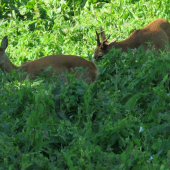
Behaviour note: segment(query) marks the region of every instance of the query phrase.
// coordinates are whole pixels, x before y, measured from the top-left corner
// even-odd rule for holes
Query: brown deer
[[[104,55],[108,53],[112,48],[117,48],[115,49],[121,48],[122,50],[122,52],[127,52],[127,48],[133,49],[138,48],[142,44],[145,50],[148,48],[148,42],[151,42],[151,46],[155,48],[157,50],[162,49],[160,50],[164,50],[166,45],[170,42],[170,23],[165,19],[157,19],[155,20],[146,26],[142,29],[135,30],[128,38],[123,41],[119,42],[116,42],[118,38],[118,36],[115,38],[110,42],[106,41],[110,38],[110,35],[106,38],[103,30],[101,26],[100,30],[101,32],[99,33],[98,34],[96,30],[97,42],[97,46],[94,51],[94,59],[95,57],[96,61],[100,61]],[[100,43],[99,35],[101,35],[101,41]]]
[[[87,74],[84,75],[85,78],[87,83],[90,84],[89,79],[89,77],[93,83],[97,79],[98,70],[93,60],[89,61],[88,61],[83,58],[78,56],[68,55],[51,55],[32,61],[27,62],[18,67],[12,64],[7,55],[5,52],[6,47],[7,49],[8,43],[8,39],[6,35],[1,42],[0,53],[0,69],[5,73],[11,73],[12,70],[18,71],[22,71],[24,72],[23,76],[24,75],[21,79],[25,79],[28,74],[29,78],[30,79],[34,79],[41,73],[43,69],[49,67],[47,66],[51,66],[51,71],[49,72],[49,76],[52,76],[54,72],[57,76],[60,75],[65,72],[71,73],[75,73],[75,71],[73,71],[75,67],[82,67],[83,69],[87,68]],[[76,78],[79,78],[81,74],[80,71],[76,73]]]

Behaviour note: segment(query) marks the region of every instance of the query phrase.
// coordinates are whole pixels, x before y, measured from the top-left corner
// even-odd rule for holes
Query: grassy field
[[[14,72],[6,75],[0,70],[0,169],[43,170],[68,170],[142,170],[155,169],[168,170],[170,166],[170,96],[169,83],[170,53],[166,51],[158,54],[148,49],[145,54],[142,48],[124,53],[119,50],[112,49],[107,57],[100,62],[96,63],[99,73],[97,81],[89,86],[82,80],[76,80],[74,75],[70,75],[72,81],[69,86],[60,85],[59,80],[55,77],[48,79],[41,76],[33,81],[25,80],[19,82],[19,74]],[[72,1],[36,0],[0,0],[0,42],[7,34],[9,41],[9,45],[6,51],[12,63],[18,66],[22,63],[40,58],[47,55],[58,54],[78,55],[89,60],[93,57],[96,40],[95,29],[99,30],[101,25],[107,36],[111,34],[110,40],[120,34],[119,41],[126,39],[134,30],[142,28],[152,21],[157,18],[163,18],[170,21],[169,13],[170,9],[169,0],[116,0],[112,1],[92,0],[83,1],[77,0]]]

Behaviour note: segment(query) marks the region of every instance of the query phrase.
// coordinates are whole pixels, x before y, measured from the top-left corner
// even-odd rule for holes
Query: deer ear
[[[103,27],[100,27],[101,35],[101,39],[103,42],[106,38],[105,34],[102,28]]]
[[[112,41],[108,43],[108,45],[112,43],[116,43],[117,39],[118,39],[119,35],[117,37],[112,40]]]
[[[6,35],[1,42],[1,48],[6,49],[8,45],[8,39]]]
[[[104,48],[110,44],[107,40],[109,39],[111,35],[109,35],[106,39],[102,41],[101,46],[101,48]]]

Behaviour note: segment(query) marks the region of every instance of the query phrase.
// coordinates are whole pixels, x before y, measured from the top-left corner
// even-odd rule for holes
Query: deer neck
[[[110,43],[109,48],[110,51],[112,48],[118,49],[122,49],[122,52],[127,52],[127,50],[128,44],[121,42],[115,42],[117,43],[113,42],[114,43]]]
[[[4,72],[11,73],[12,70],[15,70],[19,67],[14,66],[11,62],[6,54],[7,53],[4,53],[3,60],[0,64],[0,69]]]

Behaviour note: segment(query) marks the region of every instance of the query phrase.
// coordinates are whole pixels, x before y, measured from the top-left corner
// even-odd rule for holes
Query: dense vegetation
[[[144,52],[142,47],[136,50],[129,50],[128,54],[114,49],[100,62],[96,63],[99,69],[99,75],[97,81],[89,86],[82,80],[76,80],[73,75],[64,74],[71,77],[72,83],[68,86],[58,81],[55,76],[50,79],[43,75],[34,81],[25,80],[19,81],[19,74],[14,72],[5,76],[1,70],[0,73],[0,169],[43,170],[68,169],[73,170],[77,169],[106,170],[154,169],[168,170],[170,166],[170,91],[169,87],[170,83],[169,73],[170,63],[170,53],[166,51],[157,54],[150,50]],[[0,41],[6,34],[9,39],[9,45],[7,51],[11,61],[16,65],[51,54],[69,54],[78,55],[91,60],[96,43],[95,30],[102,26],[106,34],[112,34],[111,39],[120,34],[120,41],[126,38],[136,29],[142,28],[154,19],[161,18],[170,19],[169,14],[170,9],[169,0],[116,0],[112,1],[100,0],[73,1],[69,0],[56,1],[52,0],[0,0]]]

